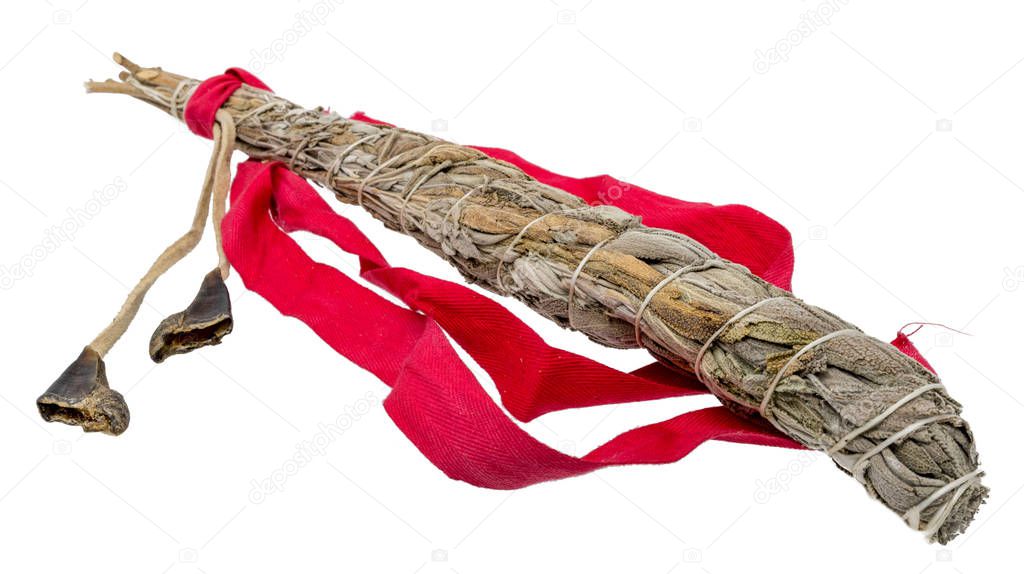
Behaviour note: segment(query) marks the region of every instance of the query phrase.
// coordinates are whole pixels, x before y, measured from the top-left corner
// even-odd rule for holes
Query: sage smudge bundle
[[[982,483],[973,436],[957,404],[935,374],[888,343],[869,336],[842,319],[760,279],[744,267],[721,258],[701,244],[679,233],[645,226],[638,218],[610,205],[591,206],[572,194],[536,181],[516,167],[473,149],[404,129],[346,119],[320,108],[306,109],[265,90],[243,85],[228,98],[217,117],[222,133],[233,132],[231,140],[218,140],[255,158],[282,161],[296,173],[333,191],[341,201],[361,206],[388,227],[408,235],[455,266],[469,282],[519,300],[560,325],[580,331],[598,343],[616,348],[643,347],[664,363],[697,376],[728,407],[749,417],[762,417],[786,435],[811,449],[824,451],[869,493],[929,538],[945,544],[966,528],[989,491]],[[200,81],[118,59],[126,68],[119,81],[89,82],[88,91],[129,94],[178,118]],[[168,324],[173,327],[182,317],[197,316],[200,335],[183,337],[170,351],[155,351],[154,358],[193,348],[224,335],[218,312],[185,312]],[[45,417],[80,424],[81,415],[56,416],[49,393],[39,400]]]

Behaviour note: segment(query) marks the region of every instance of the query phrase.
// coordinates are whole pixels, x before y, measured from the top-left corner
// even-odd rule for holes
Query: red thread
[[[925,326],[935,326],[964,335],[971,336],[967,333],[940,323],[928,322],[910,322],[900,328],[896,338],[890,343],[902,352],[915,360],[934,373],[936,372],[934,368],[924,357],[909,338],[914,335]],[[912,325],[915,326],[914,330],[908,333],[903,332]]]

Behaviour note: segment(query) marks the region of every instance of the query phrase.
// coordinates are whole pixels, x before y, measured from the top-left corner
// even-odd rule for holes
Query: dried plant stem
[[[590,206],[571,194],[537,182],[517,168],[472,149],[402,129],[348,120],[319,108],[307,110],[268,92],[243,86],[224,105],[237,127],[236,146],[254,158],[285,161],[299,174],[331,190],[344,202],[361,205],[387,226],[407,234],[454,265],[472,283],[518,299],[559,324],[579,330],[600,343],[619,348],[642,346],[663,362],[697,374],[725,404],[742,413],[763,416],[784,433],[811,448],[828,452],[838,465],[861,482],[869,493],[932,539],[945,543],[965,529],[988,492],[979,479],[977,452],[967,423],[959,416],[961,409],[933,374],[885,342],[867,336],[848,323],[769,284],[682,234],[643,226],[639,219],[611,206]],[[177,116],[198,81],[157,70],[129,64],[121,80],[87,84],[90,91],[130,94]]]

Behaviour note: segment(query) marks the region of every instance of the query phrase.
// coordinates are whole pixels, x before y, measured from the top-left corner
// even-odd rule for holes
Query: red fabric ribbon
[[[194,133],[208,139],[212,139],[215,114],[220,108],[243,83],[267,91],[273,91],[254,75],[242,68],[229,68],[225,73],[208,79],[199,84],[192,93],[185,108],[184,115],[184,120],[189,129]]]
[[[305,322],[331,347],[393,387],[384,404],[391,418],[428,459],[451,477],[479,486],[507,489],[585,473],[608,465],[670,463],[684,456],[708,439],[797,448],[798,444],[762,422],[743,419],[720,406],[698,410],[624,433],[582,457],[569,456],[545,445],[527,434],[497,406],[459,357],[444,333],[453,339],[493,378],[503,405],[512,416],[524,421],[562,409],[707,393],[694,377],[656,364],[626,374],[590,359],[547,345],[533,330],[495,301],[467,287],[389,265],[375,245],[348,220],[335,213],[307,182],[279,162],[261,163],[251,160],[240,164],[231,192],[231,208],[222,225],[225,252],[244,283],[284,313]],[[789,234],[779,223],[746,206],[714,206],[671,199],[606,176],[576,179],[548,172],[503,149],[477,148],[494,157],[511,162],[544,183],[560,187],[589,201],[611,203],[644,217],[646,223],[686,233],[724,257],[748,266],[755,274],[788,289],[794,257]],[[287,233],[304,230],[324,237],[360,259],[360,276],[399,298],[407,307],[396,305],[332,267],[311,260]],[[213,115],[240,80],[237,72],[211,79],[205,97],[190,99],[186,115],[211,122],[202,133],[212,133]],[[375,121],[357,113],[354,119]]]
[[[523,421],[558,409],[706,393],[694,378],[653,364],[637,373],[623,373],[578,355],[548,346],[536,333],[496,302],[467,287],[389,265],[372,243],[351,222],[335,213],[307,182],[280,162],[262,163],[251,160],[240,164],[232,190],[232,206],[223,223],[225,253],[247,286],[272,303],[281,313],[301,319],[334,349],[393,387],[384,404],[389,415],[422,453],[449,476],[480,486],[507,489],[580,474],[611,464],[663,463],[677,460],[705,441],[713,439],[798,448],[797,444],[769,427],[738,417],[722,406],[702,409],[623,434],[581,458],[565,455],[532,438],[501,411],[461,360],[445,335],[445,331],[492,376],[504,405],[512,415]],[[409,308],[393,304],[334,268],[311,260],[285,232],[306,231],[325,237],[360,259],[361,276],[400,298]]]

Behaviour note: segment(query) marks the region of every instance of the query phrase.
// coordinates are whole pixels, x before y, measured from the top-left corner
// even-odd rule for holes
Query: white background
[[[55,0],[4,3],[0,17],[0,83],[4,136],[0,141],[0,241],[3,384],[0,390],[0,571],[228,573],[246,571],[433,573],[571,572],[929,572],[1007,572],[1018,568],[1024,480],[1018,437],[1024,410],[1019,364],[1024,287],[1024,163],[1024,67],[1018,3],[634,2],[538,0],[491,5],[479,2],[198,2],[159,3]],[[479,489],[446,479],[407,442],[379,405],[387,387],[333,353],[304,326],[280,315],[231,277],[237,330],[222,345],[152,366],[145,351],[151,330],[164,315],[183,308],[215,260],[211,238],[154,288],[135,325],[106,359],[111,383],[126,394],[133,413],[130,429],[119,439],[38,421],[33,401],[116,311],[129,287],[163,247],[187,226],[210,146],[150,107],[121,96],[83,94],[82,80],[116,75],[113,52],[202,79],[234,64],[252,69],[288,99],[348,112],[357,110],[459,142],[507,147],[552,170],[579,176],[608,173],[683,199],[750,204],[788,225],[797,247],[796,293],[887,339],[908,321],[938,321],[971,335],[928,327],[915,337],[972,422],[992,496],[970,531],[947,548],[926,544],[820,454],[720,443],[707,444],[676,465],[614,469],[511,493]],[[582,454],[623,430],[712,403],[707,397],[558,413],[526,427],[555,448]],[[356,420],[316,460],[285,480],[281,490],[252,502],[252,483],[277,475],[300,444],[346,413]],[[452,268],[352,208],[346,210],[395,263],[458,281]],[[551,342],[628,369],[649,361],[641,351],[606,351],[509,303]],[[354,262],[316,241],[302,240],[316,256],[351,272]],[[774,478],[786,488],[765,498],[762,485]],[[71,229],[66,239],[45,241],[53,227]],[[97,209],[94,191],[115,196]]]

